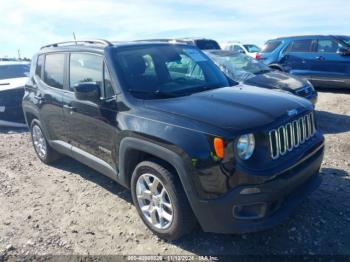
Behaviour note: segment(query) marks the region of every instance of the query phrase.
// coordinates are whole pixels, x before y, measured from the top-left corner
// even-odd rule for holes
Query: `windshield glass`
[[[0,79],[7,79],[23,77],[27,77],[29,76],[30,66],[29,64],[18,64],[16,65],[0,65]]]
[[[208,53],[208,56],[212,58],[217,65],[224,71],[226,75],[232,79],[232,80],[240,82],[252,77],[253,77],[257,74],[265,73],[270,71],[270,68],[264,64],[244,54],[240,53],[236,53],[228,51],[222,51],[215,53]]]
[[[261,51],[261,50],[258,46],[254,45],[245,45],[243,46],[247,49],[249,53],[256,53]]]
[[[200,50],[194,47],[175,45],[149,45],[145,46],[139,46],[119,47],[116,51],[114,57],[117,69],[123,85],[131,94],[137,97],[146,99],[171,97],[189,94],[204,91],[210,89],[223,87],[229,85],[227,79],[211,60],[206,57]]]

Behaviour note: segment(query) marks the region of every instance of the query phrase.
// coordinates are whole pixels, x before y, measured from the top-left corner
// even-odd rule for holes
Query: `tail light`
[[[261,59],[262,55],[260,53],[256,53],[256,57],[254,57],[258,60]]]

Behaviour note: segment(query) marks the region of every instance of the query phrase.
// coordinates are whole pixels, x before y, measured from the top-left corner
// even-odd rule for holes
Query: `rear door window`
[[[276,48],[280,46],[281,42],[282,41],[268,41],[263,47],[261,52],[264,53],[268,53],[273,52]]]
[[[65,54],[60,53],[62,54],[47,54],[45,58],[44,75],[44,82],[48,85],[55,88],[62,89],[63,89],[64,75],[64,70]]]
[[[312,50],[312,41],[314,41],[310,39],[306,39],[304,40],[298,40],[292,41],[289,45],[287,49],[287,52],[311,52]]]

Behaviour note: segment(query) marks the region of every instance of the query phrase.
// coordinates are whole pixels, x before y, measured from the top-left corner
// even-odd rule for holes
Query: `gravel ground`
[[[116,183],[68,157],[55,166],[47,166],[39,161],[35,154],[27,131],[0,129],[0,258],[8,255],[65,254],[95,255],[104,254],[167,254],[186,255],[191,254],[204,255],[235,254],[350,254],[350,93],[325,91],[319,93],[319,100],[316,113],[320,126],[326,137],[326,152],[321,171],[324,176],[324,181],[320,188],[298,208],[293,216],[283,224],[267,231],[243,235],[225,235],[205,233],[199,229],[182,240],[174,242],[165,242],[157,238],[144,226],[132,204],[130,193]]]

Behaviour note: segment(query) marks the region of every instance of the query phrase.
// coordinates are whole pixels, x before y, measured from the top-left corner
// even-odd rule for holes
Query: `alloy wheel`
[[[43,159],[46,157],[47,151],[47,147],[45,138],[39,126],[38,125],[34,125],[32,129],[32,136],[35,149],[40,158]]]
[[[142,174],[138,179],[136,185],[136,194],[139,207],[141,210],[144,217],[151,225],[158,229],[163,230],[169,228],[173,220],[174,215],[173,210],[173,206],[171,200],[167,191],[162,182],[155,176],[151,174],[147,173],[148,174]]]

